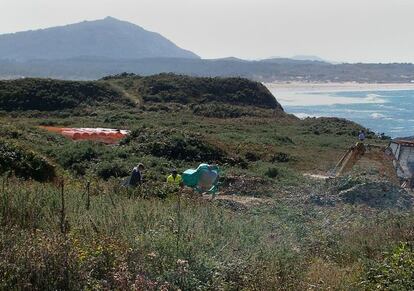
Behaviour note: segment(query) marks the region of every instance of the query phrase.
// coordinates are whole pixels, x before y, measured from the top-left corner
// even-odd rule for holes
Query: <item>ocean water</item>
[[[389,136],[394,137],[399,137],[414,136],[414,90],[397,90],[375,91],[354,91],[320,92],[276,92],[274,94],[284,108],[286,112],[291,113],[301,118],[310,117],[339,117],[348,119],[356,122],[378,133],[384,133]]]

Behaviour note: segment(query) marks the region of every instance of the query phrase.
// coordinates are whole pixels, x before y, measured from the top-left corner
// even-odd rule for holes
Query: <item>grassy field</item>
[[[341,187],[354,181],[343,178],[326,181],[305,178],[304,173],[324,174],[334,167],[337,160],[349,146],[355,143],[355,136],[361,126],[339,119],[312,119],[300,120],[270,108],[247,105],[208,103],[201,104],[157,101],[144,101],[137,88],[138,80],[115,80],[110,78],[101,90],[115,90],[122,95],[121,102],[103,100],[60,110],[40,111],[35,110],[3,111],[0,115],[0,275],[0,289],[55,290],[97,290],[108,289],[131,290],[286,290],[410,290],[412,286],[412,249],[414,217],[410,209],[378,208],[363,204],[315,200],[318,197],[336,198]],[[189,190],[179,190],[164,184],[166,176],[173,167],[183,170],[196,166],[201,162],[217,163],[223,171],[220,193],[224,198],[233,195],[241,199],[213,199],[198,195]],[[92,142],[75,142],[37,127],[42,125],[77,127],[103,127],[129,129],[133,132],[118,145],[110,146]],[[138,189],[125,189],[119,185],[138,161],[146,164],[145,183]],[[371,133],[367,142],[382,145],[387,143]],[[255,203],[239,202],[252,197]],[[180,86],[188,86],[186,78]]]

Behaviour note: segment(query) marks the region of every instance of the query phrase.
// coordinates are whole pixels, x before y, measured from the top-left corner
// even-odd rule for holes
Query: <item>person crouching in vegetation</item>
[[[129,178],[126,181],[124,185],[124,186],[131,187],[135,187],[142,184],[143,178],[143,172],[145,168],[143,164],[139,163],[136,167],[134,167]]]
[[[168,184],[178,186],[183,187],[183,183],[182,176],[179,174],[178,173],[176,169],[174,169],[170,172],[172,173],[167,177],[167,182]]]

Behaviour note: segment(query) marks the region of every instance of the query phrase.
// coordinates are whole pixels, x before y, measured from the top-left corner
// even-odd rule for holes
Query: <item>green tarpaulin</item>
[[[195,169],[189,169],[183,172],[182,176],[184,185],[193,188],[199,192],[203,192],[216,193],[218,189],[219,171],[220,173],[219,167],[215,165],[201,164]]]

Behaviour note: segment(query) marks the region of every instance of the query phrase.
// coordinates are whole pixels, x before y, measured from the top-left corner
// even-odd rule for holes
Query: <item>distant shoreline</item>
[[[292,82],[288,83],[284,82],[262,82],[269,90],[279,92],[330,92],[353,91],[382,91],[405,90],[414,90],[414,83],[357,83],[353,82],[339,83],[319,83],[297,82]]]

